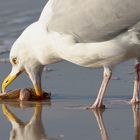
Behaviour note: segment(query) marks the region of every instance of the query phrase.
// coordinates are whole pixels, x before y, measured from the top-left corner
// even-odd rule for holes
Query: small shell
[[[20,92],[19,99],[22,101],[29,101],[31,97],[30,89],[29,91],[26,87],[25,89],[21,89]]]

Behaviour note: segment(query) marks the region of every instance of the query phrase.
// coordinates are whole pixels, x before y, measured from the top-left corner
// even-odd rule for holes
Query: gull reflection
[[[140,140],[140,121],[139,118],[140,120],[139,116],[140,118],[139,113],[139,105],[137,104],[133,104],[132,106],[133,116],[134,122],[135,136],[135,140]]]
[[[96,118],[96,122],[97,121],[101,136],[102,140],[109,140],[109,138],[107,130],[105,126],[105,124],[103,119],[103,115],[102,115],[104,111],[103,109],[95,109],[97,110],[93,110],[94,114]],[[134,122],[135,136],[135,140],[140,140],[140,120],[139,116],[140,118],[139,111],[139,105],[137,104],[133,104],[132,107],[133,116]]]
[[[53,139],[49,139],[45,133],[44,127],[43,126],[41,117],[42,115],[42,104],[40,103],[36,103],[35,106],[33,116],[31,118],[28,122],[24,122],[18,118],[15,114],[10,111],[6,104],[2,104],[2,110],[7,119],[11,122],[12,126],[12,129],[10,133],[10,140],[51,140]]]
[[[102,140],[109,140],[109,139],[108,135],[107,130],[104,123],[102,113],[105,111],[102,109],[95,109],[97,110],[93,110],[95,116],[97,121],[100,132]]]

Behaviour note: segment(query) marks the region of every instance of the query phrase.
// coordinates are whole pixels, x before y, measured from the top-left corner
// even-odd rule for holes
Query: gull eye
[[[12,59],[12,62],[15,66],[18,62],[18,61],[16,57]]]

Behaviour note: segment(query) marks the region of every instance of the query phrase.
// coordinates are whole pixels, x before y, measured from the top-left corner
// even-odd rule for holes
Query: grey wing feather
[[[114,37],[125,30],[130,28],[140,20],[140,0],[54,0],[53,5],[53,15],[48,25],[48,29],[51,30],[59,32],[68,34],[72,34],[79,42],[85,42],[102,41],[107,40]]]

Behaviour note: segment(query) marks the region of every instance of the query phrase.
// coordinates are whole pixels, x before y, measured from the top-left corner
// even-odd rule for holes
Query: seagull
[[[12,65],[12,69],[10,74],[5,79],[2,84],[2,91],[5,92],[6,87],[20,74],[25,71],[29,76],[33,84],[37,96],[41,99],[43,99],[42,93],[41,80],[41,76],[43,68],[45,65],[59,62],[65,60],[84,67],[93,68],[103,67],[103,80],[100,87],[98,95],[95,101],[89,108],[91,109],[100,108],[104,107],[103,102],[103,98],[107,88],[110,79],[112,74],[112,69],[115,65],[127,60],[132,59],[136,60],[135,69],[135,75],[133,96],[130,103],[135,103],[139,102],[138,95],[139,91],[140,69],[140,2],[139,0],[97,0],[53,0],[49,0],[46,5],[41,14],[38,20],[27,27],[15,42],[11,49],[9,58]]]

